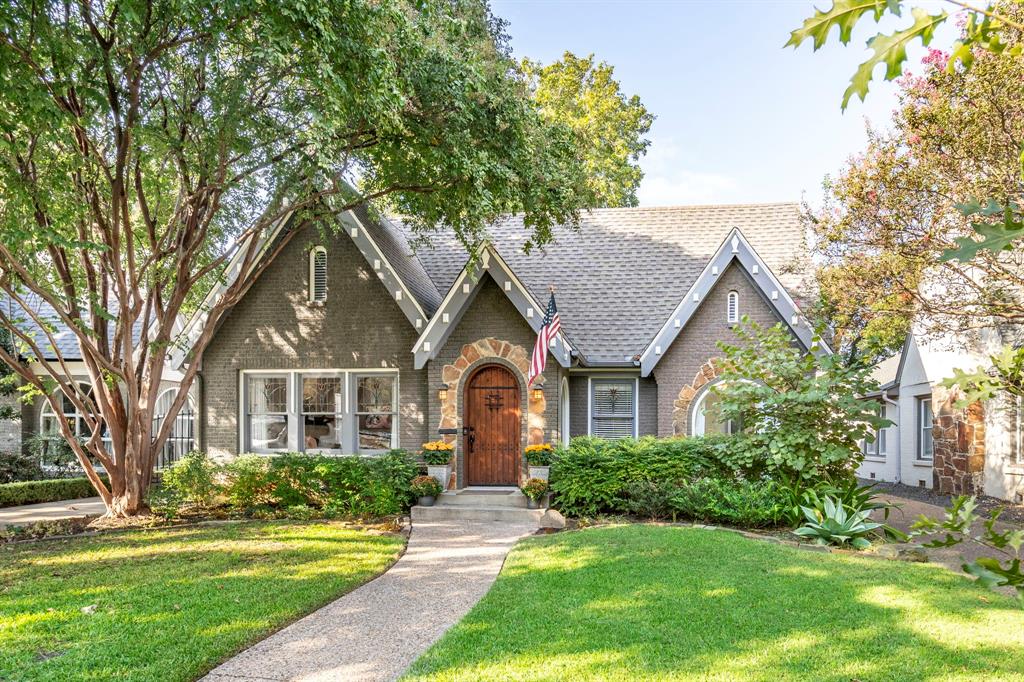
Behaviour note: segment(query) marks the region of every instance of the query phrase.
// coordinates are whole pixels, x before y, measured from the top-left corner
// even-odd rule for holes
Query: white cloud
[[[661,140],[653,139],[649,154],[640,162],[645,174],[638,192],[639,206],[658,206],[688,204],[711,204],[729,201],[737,188],[737,181],[725,175],[692,169],[692,161],[685,159],[674,139],[670,137]]]

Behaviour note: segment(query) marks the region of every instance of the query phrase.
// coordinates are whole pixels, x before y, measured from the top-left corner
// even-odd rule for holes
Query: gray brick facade
[[[726,315],[727,298],[729,291],[737,291],[739,298],[739,313],[762,325],[770,326],[782,321],[739,266],[735,262],[726,269],[687,325],[664,354],[652,373],[658,387],[657,428],[659,436],[673,435],[673,418],[674,404],[684,386],[690,385],[705,363],[721,355],[717,347],[719,341],[735,341],[735,336]],[[685,434],[689,434],[692,415],[687,414]]]
[[[203,447],[212,455],[220,457],[239,454],[239,388],[241,370],[276,369],[397,369],[399,373],[399,439],[402,447],[415,448],[427,437],[426,420],[429,396],[425,371],[414,371],[411,350],[418,334],[359,251],[346,234],[335,234],[323,239],[317,230],[307,226],[295,237],[226,318],[203,356],[202,378]],[[328,250],[328,292],[325,304],[315,305],[308,303],[308,256],[311,246],[322,243]]]

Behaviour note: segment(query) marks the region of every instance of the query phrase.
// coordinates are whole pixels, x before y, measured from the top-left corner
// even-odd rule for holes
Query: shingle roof
[[[44,354],[44,360],[57,360],[57,354],[43,330],[35,321],[33,315],[45,321],[50,328],[56,346],[61,358],[68,361],[82,360],[77,338],[63,322],[52,307],[40,297],[32,292],[21,295],[28,309],[22,307],[7,296],[0,293],[0,306],[3,306],[3,312],[13,320],[18,327],[26,331],[40,347]],[[133,341],[136,345],[141,337],[141,323],[137,321],[133,330]],[[110,313],[116,317],[117,313],[116,301],[111,301]],[[32,353],[25,353],[27,357]]]
[[[541,251],[524,254],[521,247],[529,235],[520,217],[507,217],[490,227],[491,242],[537,300],[546,301],[548,285],[554,285],[564,332],[589,361],[622,361],[643,351],[733,228],[739,228],[749,243],[795,297],[809,263],[798,203],[598,209],[583,214],[579,231],[555,228],[556,240]],[[420,248],[415,254],[440,293],[446,293],[466,263],[467,254],[451,233],[440,232],[432,238],[432,246]],[[391,225],[404,231],[409,228],[395,220]]]
[[[898,373],[902,355],[902,351],[876,364],[872,369],[871,377],[878,382],[881,388],[889,387],[895,384],[898,380]]]
[[[387,220],[376,220],[370,217],[365,208],[360,207],[353,211],[389,262],[399,278],[403,281],[428,316],[432,316],[439,307],[442,297],[435,284],[427,274],[420,260],[410,247],[404,232],[398,229]]]

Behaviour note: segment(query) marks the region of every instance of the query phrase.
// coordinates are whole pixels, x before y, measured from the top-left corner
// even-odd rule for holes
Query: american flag
[[[560,319],[556,307],[554,291],[552,290],[547,308],[533,351],[530,366],[528,381],[528,385],[532,384],[535,378],[543,372],[546,366],[547,352],[551,342],[556,336],[560,329]]]

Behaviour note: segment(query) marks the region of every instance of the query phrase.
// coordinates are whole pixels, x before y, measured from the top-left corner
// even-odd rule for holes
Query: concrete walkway
[[[494,522],[453,521],[414,524],[406,552],[388,572],[233,657],[203,678],[206,682],[271,681],[382,681],[396,678],[424,651],[463,616],[488,591],[512,546],[521,538],[536,531],[536,526]]]
[[[24,525],[36,522],[78,518],[102,515],[105,511],[105,507],[100,497],[93,497],[12,507],[0,508],[0,527],[11,525]]]

